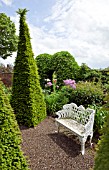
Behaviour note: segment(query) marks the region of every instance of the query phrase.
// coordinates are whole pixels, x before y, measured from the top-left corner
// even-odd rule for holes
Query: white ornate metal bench
[[[89,108],[85,109],[81,104],[79,107],[74,103],[70,103],[72,104],[67,104],[63,106],[63,109],[56,112],[56,115],[58,115],[58,118],[55,118],[56,125],[58,126],[58,133],[61,126],[63,126],[67,128],[76,135],[77,135],[81,144],[81,152],[83,156],[85,152],[85,142],[87,141],[87,137],[90,136],[90,143],[92,147],[92,143],[91,143],[93,135],[93,130],[94,120],[95,110]]]

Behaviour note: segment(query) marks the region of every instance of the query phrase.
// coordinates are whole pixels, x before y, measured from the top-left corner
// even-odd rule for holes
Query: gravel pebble
[[[22,149],[24,153],[29,161],[29,166],[31,170],[81,170],[89,170],[93,167],[95,151],[91,149],[88,143],[86,143],[86,148],[85,155],[83,156],[81,155],[80,150],[80,144],[78,139],[73,135],[66,134],[62,133],[56,133],[57,129],[56,125],[55,124],[54,118],[50,117],[47,117],[47,118],[34,128],[28,128],[24,126],[20,126],[21,131],[23,140],[22,145]]]

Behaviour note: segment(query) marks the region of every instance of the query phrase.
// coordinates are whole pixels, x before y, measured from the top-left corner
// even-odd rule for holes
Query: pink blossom
[[[48,87],[52,86],[52,83],[51,82],[47,82],[47,86],[50,86]]]
[[[68,80],[63,80],[63,81],[67,87],[68,86],[69,86],[75,89],[76,88],[76,84],[75,80],[67,79]]]

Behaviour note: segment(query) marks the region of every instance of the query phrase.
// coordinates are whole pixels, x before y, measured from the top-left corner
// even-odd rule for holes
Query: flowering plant
[[[76,89],[76,84],[75,80],[67,79],[65,80],[63,80],[63,81],[65,85],[70,87]]]
[[[52,85],[52,83],[50,82],[46,82],[48,83],[44,86],[49,87],[53,86]]]
[[[56,92],[56,87],[58,90],[59,86],[55,84],[57,84],[57,79],[53,79],[53,84],[49,79],[45,79],[47,80],[47,84],[45,84],[45,87],[53,87],[53,92]]]

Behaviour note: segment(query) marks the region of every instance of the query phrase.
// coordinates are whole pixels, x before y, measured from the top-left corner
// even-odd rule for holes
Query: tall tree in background
[[[30,40],[30,36],[28,26],[26,22],[26,17],[25,17],[27,10],[25,9],[19,9],[17,13],[20,15],[20,22],[19,37],[18,50],[14,68],[13,84],[12,89],[12,98],[11,103],[17,118],[18,122],[18,123],[27,125],[28,126],[34,126],[36,125],[43,120],[46,116],[46,108],[42,91],[39,81],[39,77],[36,64],[34,59],[32,49]]]
[[[0,13],[0,58],[1,56],[4,60],[5,59],[9,56],[12,56],[12,52],[13,52],[17,51],[17,47],[18,39],[17,35],[15,34],[16,32],[15,25],[6,14],[2,13]]]

